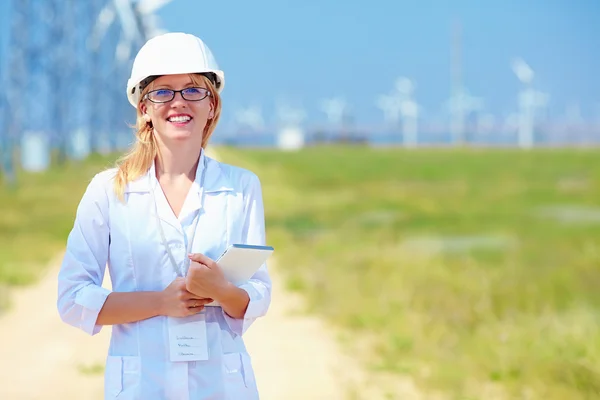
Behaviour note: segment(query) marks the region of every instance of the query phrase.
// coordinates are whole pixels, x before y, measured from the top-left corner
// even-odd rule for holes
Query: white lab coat
[[[215,260],[229,244],[237,243],[265,245],[265,237],[263,204],[260,181],[255,174],[247,170],[221,163],[208,157],[202,151],[195,181],[186,199],[179,219],[175,217],[156,179],[154,166],[142,177],[127,185],[124,204],[117,199],[112,188],[115,168],[99,173],[91,181],[79,205],[73,229],[68,238],[66,252],[58,278],[58,310],[63,321],[93,336],[103,327],[96,325],[97,317],[110,291],[101,286],[107,264],[110,272],[112,290],[122,292],[163,290],[177,277],[160,238],[151,190],[155,192],[159,217],[172,252],[183,269],[190,221],[194,215],[199,214],[193,249]],[[182,400],[259,399],[250,357],[246,350],[242,336],[255,319],[266,314],[271,298],[271,281],[265,264],[250,281],[240,287],[248,292],[250,301],[244,319],[233,319],[219,307],[205,307],[209,357],[208,361],[170,362],[169,355],[167,317],[156,317],[133,323],[113,326],[105,373],[105,399]],[[198,184],[205,156],[207,163],[204,189]]]

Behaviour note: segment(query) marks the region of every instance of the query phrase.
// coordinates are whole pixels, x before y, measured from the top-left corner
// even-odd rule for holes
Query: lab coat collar
[[[207,193],[233,190],[233,186],[229,178],[223,170],[219,162],[207,156],[202,148],[194,182],[191,189],[201,197],[202,191],[200,184],[201,177],[204,166],[204,161],[206,158],[207,169],[204,184],[204,192]],[[128,183],[124,193],[149,193],[151,189],[154,189],[158,182],[155,176],[155,162],[153,162],[147,173],[141,176],[137,179]]]
[[[153,163],[146,174],[128,184],[125,193],[146,193],[150,194],[153,190],[157,203],[158,217],[181,233],[183,233],[182,229],[181,222],[197,211],[202,210],[205,196],[202,194],[226,191],[233,191],[233,186],[228,176],[222,169],[220,163],[212,159],[205,154],[204,150],[202,150],[200,156],[195,179],[178,218],[176,218],[166,200],[157,180],[155,173],[155,163]],[[201,182],[205,159],[206,161],[206,172],[203,188]]]

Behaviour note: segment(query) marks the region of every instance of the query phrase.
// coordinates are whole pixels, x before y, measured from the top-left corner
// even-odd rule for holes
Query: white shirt
[[[91,335],[96,334],[103,328],[95,323],[110,290],[100,287],[108,264],[113,290],[119,292],[146,291],[162,291],[177,277],[159,234],[152,193],[156,197],[158,214],[169,246],[181,269],[185,271],[187,242],[194,219],[199,214],[193,249],[215,260],[231,243],[265,245],[264,211],[260,181],[255,174],[247,170],[221,163],[206,156],[202,151],[195,178],[178,219],[173,213],[156,178],[154,164],[147,174],[128,184],[125,191],[125,203],[121,202],[113,192],[113,180],[116,168],[101,172],[92,179],[78,207],[74,226],[68,238],[66,252],[58,278],[58,310],[63,321]],[[184,400],[259,399],[250,357],[246,350],[242,336],[255,319],[266,314],[271,298],[271,280],[264,264],[250,281],[240,286],[249,293],[250,301],[244,319],[233,319],[219,307],[205,307],[209,357],[208,361],[170,362],[169,355],[167,317],[159,316],[128,324],[113,325],[105,372],[105,399]],[[204,187],[199,184],[205,157],[207,166]]]

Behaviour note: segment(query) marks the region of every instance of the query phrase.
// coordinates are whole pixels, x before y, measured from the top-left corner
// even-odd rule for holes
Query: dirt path
[[[13,400],[68,400],[72,399],[93,400],[103,398],[103,387],[102,370],[109,341],[110,329],[104,329],[97,335],[92,338],[81,331],[67,325],[61,321],[56,308],[57,291],[56,286],[58,270],[60,259],[53,260],[46,276],[34,285],[11,293],[12,306],[6,315],[0,317],[0,399]],[[97,371],[93,374],[94,366]]]
[[[269,267],[273,283],[271,308],[265,317],[256,321],[246,334],[246,344],[256,370],[257,380],[262,400],[287,399],[293,400],[319,399],[330,400],[345,399],[349,390],[348,381],[360,372],[356,364],[342,354],[331,332],[318,318],[300,313],[302,305],[301,298],[285,291],[283,280],[277,272],[276,265],[272,262]]]
[[[35,285],[13,292],[11,298],[13,303],[9,312],[0,318],[0,399],[7,400],[88,400],[103,399],[103,381],[102,370],[109,341],[110,329],[105,328],[97,336],[91,337],[61,321],[56,310],[56,280],[61,258],[57,257],[52,263],[46,275]],[[348,378],[357,378],[360,371],[356,365],[341,353],[332,335],[317,318],[300,315],[297,311],[302,302],[299,298],[283,291],[284,286],[275,268],[271,267],[274,286],[272,304],[267,316],[256,321],[246,334],[247,347],[252,356],[262,400],[297,399],[343,399],[348,392]],[[107,275],[104,286],[110,288]]]

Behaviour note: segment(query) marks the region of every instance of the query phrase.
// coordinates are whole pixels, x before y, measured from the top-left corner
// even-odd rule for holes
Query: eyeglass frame
[[[208,97],[212,95],[211,91],[209,89],[202,87],[189,87],[179,90],[164,88],[157,89],[147,92],[144,98],[156,104],[164,104],[170,102],[174,100],[176,94],[179,93],[184,100],[189,101],[201,101]],[[205,91],[206,95],[200,99],[194,100],[190,100],[185,97],[183,92],[190,89],[199,89]],[[158,92],[159,91],[169,91],[173,93],[171,99],[164,101],[155,101],[150,99],[149,95],[154,92]]]

